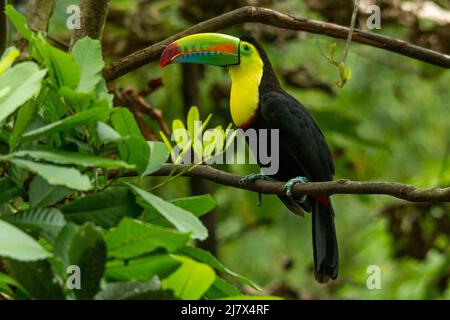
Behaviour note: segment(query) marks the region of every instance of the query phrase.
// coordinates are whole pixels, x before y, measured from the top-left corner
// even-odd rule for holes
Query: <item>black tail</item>
[[[315,278],[320,283],[326,283],[330,278],[334,280],[338,275],[338,248],[334,220],[334,213],[331,202],[327,205],[319,201],[315,201],[312,212],[312,225],[313,245],[315,269]]]

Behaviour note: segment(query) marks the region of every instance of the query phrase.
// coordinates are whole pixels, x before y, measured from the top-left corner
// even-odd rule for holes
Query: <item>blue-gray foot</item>
[[[258,174],[252,173],[254,174],[250,174],[240,179],[240,185],[247,185],[258,180],[272,181],[276,181],[277,180],[269,176],[262,174]]]
[[[292,190],[295,184],[299,184],[308,183],[309,181],[309,179],[305,177],[301,176],[299,176],[292,179],[288,180],[289,181],[285,184],[284,189],[288,197],[292,198]],[[307,197],[305,194],[301,199],[296,199],[296,201],[301,203],[305,201]]]

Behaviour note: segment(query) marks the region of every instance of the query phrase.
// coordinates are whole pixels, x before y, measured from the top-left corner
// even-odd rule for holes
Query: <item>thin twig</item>
[[[345,62],[347,58],[350,48],[352,40],[352,36],[355,29],[356,19],[358,11],[359,5],[360,0],[354,0],[354,7],[351,19],[351,23],[350,28],[345,46],[343,55],[340,61],[340,63],[345,65]]]
[[[342,179],[342,180],[323,182],[316,182],[295,185],[293,189],[293,195],[299,197],[304,195],[327,194],[356,194],[379,195],[386,195],[413,202],[450,202],[450,187],[446,188],[419,188],[409,185],[393,182],[373,182],[353,181]],[[264,194],[268,194],[285,195],[284,182],[269,181],[259,180],[253,183],[246,185],[242,185],[240,181],[242,177],[204,165],[200,165],[190,170],[186,171],[189,165],[177,165],[174,171],[174,164],[165,164],[160,170],[150,175],[153,176],[167,176],[172,172],[178,173],[183,172],[183,176],[194,177],[198,177],[231,187],[245,189]],[[133,177],[138,175],[134,172],[129,172],[122,175],[112,169],[109,173],[109,178],[128,177]]]
[[[347,39],[350,29],[346,27],[331,23],[313,20],[303,17],[296,17],[265,8],[246,6],[205,21],[204,21],[166,39],[134,53],[130,55],[119,59],[106,66],[104,70],[104,74],[107,81],[111,81],[151,62],[158,59],[166,46],[172,42],[180,38],[191,34],[205,32],[214,32],[234,25],[248,22],[259,23],[287,29],[310,32],[311,33],[325,35],[334,38],[343,39]],[[355,42],[379,48],[393,52],[441,67],[450,68],[450,56],[425,48],[408,43],[404,41],[373,33],[355,29],[352,35],[352,40]]]

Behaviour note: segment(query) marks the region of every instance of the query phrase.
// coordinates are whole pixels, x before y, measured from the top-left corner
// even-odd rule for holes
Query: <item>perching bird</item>
[[[334,213],[329,195],[317,195],[299,198],[293,197],[291,192],[294,184],[299,183],[326,181],[333,180],[334,166],[331,153],[324,137],[315,120],[302,104],[282,89],[269,60],[261,45],[252,38],[241,39],[223,34],[211,33],[191,35],[178,40],[167,46],[161,56],[160,65],[164,67],[172,62],[206,64],[218,66],[228,66],[232,82],[230,107],[233,120],[236,126],[243,129],[279,129],[279,172],[269,177],[282,181],[288,181],[285,188],[287,195],[279,197],[291,212],[302,215],[304,210],[312,213],[312,228],[315,271],[315,277],[318,282],[324,283],[330,279],[336,279],[338,274],[338,250],[334,220]],[[255,180],[268,178],[259,174],[254,174],[243,179],[244,184]]]

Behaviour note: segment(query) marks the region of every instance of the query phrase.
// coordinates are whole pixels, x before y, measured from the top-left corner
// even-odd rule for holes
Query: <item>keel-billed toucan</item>
[[[289,181],[286,185],[286,196],[279,196],[285,205],[295,214],[303,214],[302,208],[312,214],[312,225],[315,277],[320,282],[325,282],[338,276],[338,252],[332,204],[328,195],[317,195],[300,198],[291,197],[292,186],[296,183],[311,181],[319,182],[332,180],[334,169],[333,159],[324,137],[316,122],[303,105],[281,88],[268,57],[259,43],[252,38],[241,39],[226,35],[214,33],[204,33],[187,36],[168,45],[162,53],[160,63],[162,68],[172,62],[206,64],[220,66],[228,66],[232,81],[230,106],[232,118],[237,127],[244,129],[279,129],[279,172],[271,177],[281,181]],[[265,177],[261,175],[252,175],[243,182],[247,182]]]

